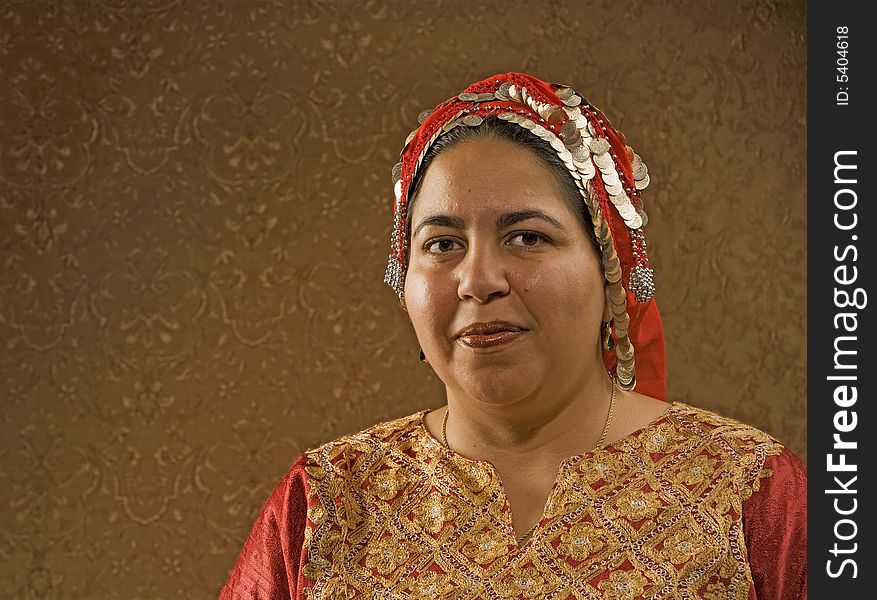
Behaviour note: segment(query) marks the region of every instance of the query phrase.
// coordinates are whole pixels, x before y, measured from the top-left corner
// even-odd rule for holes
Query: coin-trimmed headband
[[[439,136],[458,126],[478,127],[488,115],[517,124],[551,145],[568,169],[581,193],[592,220],[596,237],[601,247],[603,267],[614,324],[615,348],[604,352],[604,362],[624,389],[634,389],[660,399],[665,397],[663,331],[654,297],[655,288],[643,231],[647,221],[640,192],[649,185],[648,168],[601,112],[570,87],[546,82],[522,73],[508,73],[494,76],[470,85],[464,92],[419,115],[420,126],[409,134],[401,154],[401,161],[393,167],[394,215],[390,255],[384,281],[403,299],[408,242],[406,238],[409,189],[427,151]]]

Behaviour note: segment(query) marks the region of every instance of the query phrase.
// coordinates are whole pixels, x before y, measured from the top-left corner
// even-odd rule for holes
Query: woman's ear
[[[408,321],[411,322],[410,314],[408,313],[407,306],[404,300],[404,298],[403,298],[401,299],[400,300],[400,306],[402,309]]]

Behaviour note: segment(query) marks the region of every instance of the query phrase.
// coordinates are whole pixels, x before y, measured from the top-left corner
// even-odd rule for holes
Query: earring
[[[422,349],[420,349],[419,354],[419,360],[423,363],[428,363],[425,354]]]
[[[601,328],[602,332],[603,345],[606,350],[613,350],[615,346],[615,342],[612,333],[612,320],[607,322],[602,322]]]

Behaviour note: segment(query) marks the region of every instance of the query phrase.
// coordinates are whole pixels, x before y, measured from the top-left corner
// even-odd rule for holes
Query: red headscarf
[[[659,399],[665,399],[665,361],[662,324],[654,297],[654,287],[642,229],[646,220],[639,192],[650,183],[647,168],[600,111],[567,86],[545,82],[526,74],[508,73],[496,75],[472,84],[458,95],[421,114],[422,123],[409,137],[401,154],[401,162],[394,167],[394,222],[386,281],[402,299],[406,267],[406,227],[409,189],[425,153],[440,135],[456,126],[478,126],[485,117],[492,116],[519,124],[550,144],[567,166],[581,191],[592,218],[602,248],[604,273],[608,283],[614,318],[616,343],[613,350],[604,350],[605,367],[615,374],[622,386]]]

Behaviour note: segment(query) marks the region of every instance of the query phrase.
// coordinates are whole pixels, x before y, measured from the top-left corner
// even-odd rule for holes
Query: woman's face
[[[600,261],[582,223],[564,197],[554,172],[532,153],[509,142],[492,138],[469,139],[438,155],[427,169],[410,215],[411,232],[409,265],[405,282],[406,307],[424,354],[451,393],[461,393],[490,404],[509,404],[540,393],[552,398],[575,392],[584,377],[603,369],[600,341],[600,322],[609,318]]]

